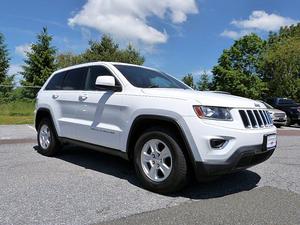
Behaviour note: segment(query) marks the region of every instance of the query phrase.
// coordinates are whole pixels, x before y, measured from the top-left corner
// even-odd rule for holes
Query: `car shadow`
[[[62,148],[56,158],[100,173],[104,173],[121,179],[125,179],[133,185],[142,188],[135,174],[134,168],[131,163],[123,159],[113,156],[77,146],[68,145]],[[250,190],[256,187],[261,178],[257,173],[248,170],[244,170],[233,174],[225,175],[213,181],[204,183],[200,183],[193,181],[182,191],[168,195],[171,197],[184,197],[192,199],[207,199],[221,197],[244,191]]]

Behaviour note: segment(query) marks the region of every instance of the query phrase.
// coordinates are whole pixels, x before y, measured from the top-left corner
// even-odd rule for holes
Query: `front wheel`
[[[159,129],[147,131],[138,139],[134,151],[134,163],[136,172],[144,187],[152,191],[163,194],[177,191],[183,188],[187,181],[187,176],[188,168],[185,156],[179,144],[176,140],[176,135],[169,131],[157,128]]]
[[[286,126],[290,126],[294,124],[294,123],[290,117],[288,115],[287,119]]]

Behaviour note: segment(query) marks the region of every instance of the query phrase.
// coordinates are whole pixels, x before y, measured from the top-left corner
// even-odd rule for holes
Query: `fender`
[[[135,118],[131,126],[128,136],[127,140],[126,151],[130,159],[132,152],[132,150],[130,150],[130,141],[132,137],[134,130],[137,124],[143,120],[153,120],[162,121],[166,122],[171,123],[176,126],[176,127],[179,132],[179,134],[183,141],[184,146],[185,144],[185,149],[187,150],[187,154],[190,162],[193,166],[194,169],[195,167],[195,161],[194,156],[192,150],[185,133],[184,133],[182,128],[178,122],[174,119],[170,117],[166,116],[156,115],[150,115],[146,114],[148,115],[140,115]]]
[[[38,122],[41,118],[38,117],[43,117],[43,115],[47,115],[51,121],[54,128],[55,134],[57,138],[58,136],[55,124],[53,120],[53,117],[51,111],[47,108],[41,107],[43,108],[39,108],[36,113],[35,118],[35,127],[37,131],[38,129]],[[38,115],[43,114],[40,116]]]

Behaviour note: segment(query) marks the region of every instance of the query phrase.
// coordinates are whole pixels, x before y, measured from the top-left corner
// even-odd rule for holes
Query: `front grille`
[[[239,110],[239,113],[242,119],[243,123],[246,128],[260,128],[272,126],[273,122],[271,117],[268,111],[264,110],[255,110],[249,109],[247,110]]]
[[[285,113],[274,113],[274,117],[285,117]]]

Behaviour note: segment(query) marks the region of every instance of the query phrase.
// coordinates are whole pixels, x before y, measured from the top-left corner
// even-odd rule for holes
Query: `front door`
[[[120,135],[122,131],[121,126],[122,122],[123,122],[120,116],[120,112],[122,107],[123,97],[121,93],[103,89],[99,89],[95,86],[96,78],[102,75],[113,75],[106,67],[102,66],[91,66],[88,73],[87,78],[85,85],[85,90],[81,92],[81,106],[78,115],[80,123],[80,127],[78,130],[82,141],[98,145],[112,148],[119,149],[120,145]],[[115,83],[118,83],[117,78]]]

